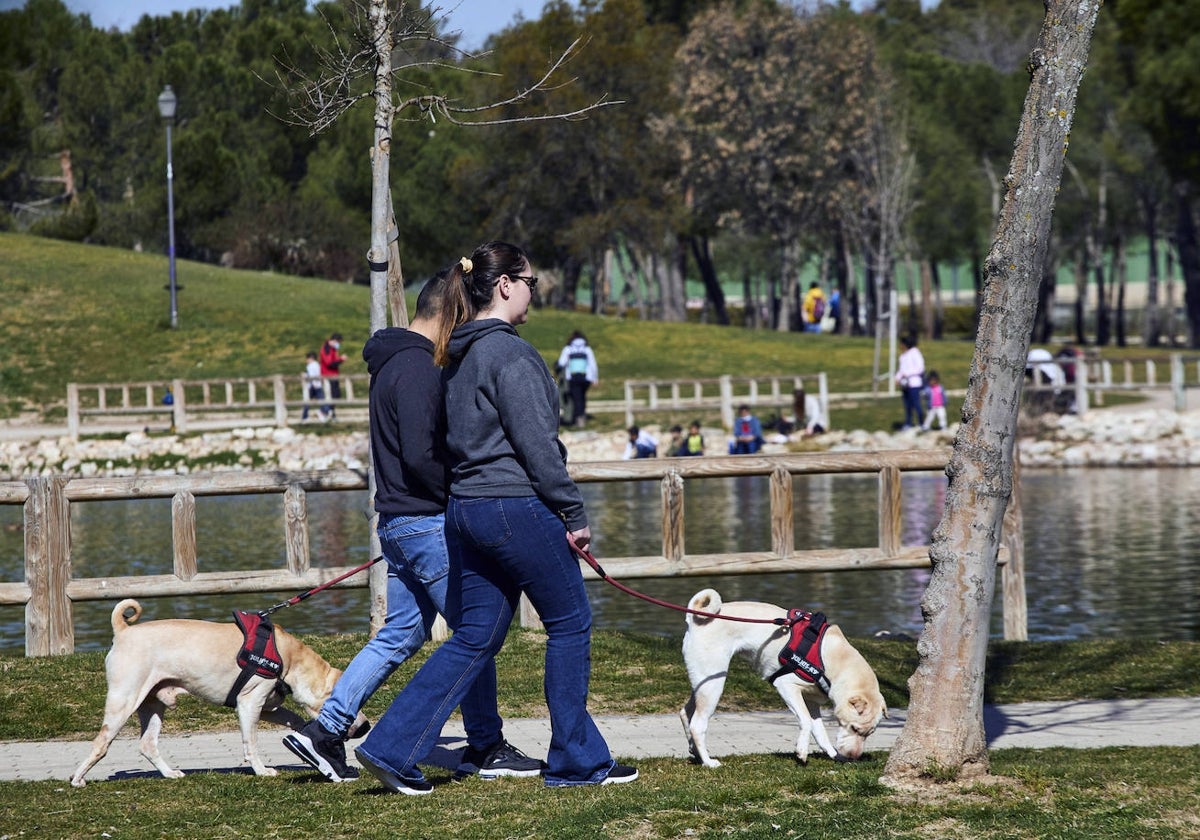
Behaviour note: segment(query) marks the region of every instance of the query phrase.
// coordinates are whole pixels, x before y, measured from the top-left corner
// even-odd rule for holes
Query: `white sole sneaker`
[[[406,779],[376,764],[368,757],[362,754],[361,750],[356,750],[355,754],[364,768],[381,783],[391,791],[407,795],[427,795],[433,793],[433,785],[424,779],[418,780]]]

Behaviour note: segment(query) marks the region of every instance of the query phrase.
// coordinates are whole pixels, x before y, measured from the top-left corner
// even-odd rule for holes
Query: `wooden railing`
[[[239,423],[270,424],[281,427],[292,421],[291,412],[315,411],[322,404],[331,403],[340,411],[350,408],[364,417],[368,402],[369,378],[364,374],[340,376],[341,397],[334,401],[330,397],[328,380],[320,380],[324,396],[318,400],[310,397],[307,377],[302,375],[192,380],[181,379],[125,383],[67,384],[67,435],[76,440],[82,432],[103,432],[103,419],[151,423],[167,420],[175,431],[183,433],[207,418],[223,418]],[[90,427],[84,428],[85,421],[94,421]],[[170,401],[163,402],[169,392]]]
[[[24,505],[25,580],[0,582],[0,605],[25,605],[25,647],[27,656],[68,654],[74,651],[73,602],[131,597],[301,590],[318,586],[351,569],[343,566],[314,569],[310,566],[306,493],[315,490],[364,490],[367,477],[350,469],[307,472],[237,472],[167,476],[88,478],[55,476],[0,483],[0,504]],[[662,553],[654,556],[602,558],[606,571],[617,579],[776,572],[917,568],[929,565],[927,545],[904,546],[901,540],[901,472],[945,469],[950,450],[909,450],[905,451],[698,458],[670,458],[574,464],[569,471],[578,483],[660,479],[663,517]],[[70,504],[80,501],[172,498],[173,574],[89,578],[72,577]],[[205,573],[198,568],[194,505],[198,495],[282,494],[287,568]],[[688,554],[684,546],[684,499],[686,482],[719,476],[770,476],[771,548],[765,551],[730,554]],[[878,545],[874,548],[794,550],[792,476],[830,473],[876,473],[879,481]],[[1008,639],[1026,639],[1026,613],[1019,499],[1013,494],[1002,553],[1004,633]],[[372,575],[373,626],[382,618],[382,576]],[[356,575],[339,586],[366,587],[367,575]],[[536,617],[523,605],[522,624],[536,625]]]
[[[737,406],[745,403],[753,407],[770,406],[779,409],[786,408],[795,412],[799,423],[803,417],[803,405],[795,406],[796,392],[805,390],[805,381],[810,382],[809,392],[815,391],[823,416],[829,418],[829,397],[826,374],[821,373],[802,375],[740,376],[723,375],[717,378],[702,378],[663,380],[625,380],[623,402],[588,402],[589,411],[624,410],[626,426],[634,425],[638,414],[672,411],[676,412],[700,409],[719,409],[723,426],[732,430]]]
[[[1026,401],[1040,402],[1069,403],[1069,407],[1080,416],[1085,415],[1091,403],[1102,407],[1106,393],[1121,391],[1169,390],[1173,394],[1175,411],[1186,411],[1186,390],[1200,387],[1200,357],[1185,358],[1181,353],[1171,353],[1167,361],[1167,377],[1161,377],[1159,369],[1162,360],[1150,358],[1132,358],[1115,361],[1081,358],[1074,360],[1075,372],[1074,383],[1056,383],[1052,375],[1064,360],[1056,357],[1047,361],[1026,364],[1034,380],[1025,387]],[[1114,376],[1115,368],[1120,370],[1121,377]],[[1188,368],[1195,372],[1189,381]]]

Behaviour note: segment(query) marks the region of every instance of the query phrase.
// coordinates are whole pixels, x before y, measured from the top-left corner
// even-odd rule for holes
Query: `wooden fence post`
[[[897,466],[889,465],[881,469],[879,475],[879,547],[886,557],[894,557],[901,549],[901,472]]]
[[[734,415],[732,385],[732,381],[730,375],[722,375],[719,380],[720,384],[720,408],[722,424],[728,430],[732,430],[734,423]]]
[[[818,403],[820,407],[820,412],[826,423],[826,432],[832,428],[831,415],[829,408],[829,397],[827,375],[823,370],[817,374],[818,382]]]
[[[1185,369],[1181,354],[1173,353],[1170,356],[1171,385],[1174,396],[1174,407],[1177,412],[1182,412],[1186,410],[1186,379]]]
[[[773,551],[782,559],[791,558],[794,548],[794,513],[793,482],[791,474],[786,468],[776,467],[770,477],[770,509]]]
[[[80,429],[80,411],[79,388],[78,383],[68,383],[67,388],[67,431],[68,437],[72,440],[78,440]]]
[[[685,552],[684,523],[684,480],[677,470],[672,470],[661,480],[661,490],[663,517],[662,532],[662,549],[664,558],[670,563],[678,563],[683,559]]]
[[[198,572],[197,558],[196,517],[195,496],[189,491],[181,490],[175,494],[172,501],[173,564],[174,572],[181,580],[191,580]]]
[[[302,575],[309,570],[310,562],[310,555],[306,497],[306,491],[297,484],[290,484],[284,493],[284,504],[287,564],[290,572],[296,575]]]
[[[183,380],[179,379],[174,379],[172,385],[173,395],[172,418],[173,431],[184,434],[187,430],[186,411],[186,395]]]
[[[1003,521],[1001,539],[1008,550],[1008,561],[1001,570],[1004,638],[1011,641],[1028,641],[1027,598],[1025,584],[1023,519],[1020,489],[1020,468],[1018,452],[1014,447],[1012,490]]]
[[[630,380],[626,380],[624,384],[624,398],[625,428],[632,426],[634,422],[633,404],[634,396],[633,394],[634,390],[633,384]]]
[[[64,655],[74,652],[74,632],[72,606],[66,592],[71,575],[70,562],[70,521],[69,504],[65,491],[67,479],[62,476],[29,478],[26,482],[31,492],[24,507],[25,558],[25,576],[31,595],[26,607],[26,656]]]
[[[273,378],[273,391],[275,422],[275,426],[279,428],[283,428],[288,426],[288,413],[286,405],[286,386],[282,375],[275,375]]]

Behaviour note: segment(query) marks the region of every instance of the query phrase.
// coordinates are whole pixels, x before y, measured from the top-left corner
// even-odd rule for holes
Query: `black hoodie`
[[[433,344],[421,334],[390,326],[377,332],[364,344],[363,353],[370,375],[370,436],[376,483],[375,508],[380,514],[403,515],[432,515],[444,512],[447,498],[448,472],[444,459],[445,419],[440,369],[433,362]]]
[[[503,497],[538,496],[547,507],[561,517],[569,531],[577,531],[588,525],[582,497],[566,470],[566,451],[558,437],[558,390],[545,361],[529,343],[521,339],[512,325],[498,318],[467,322],[452,333],[449,349],[452,360],[446,371],[447,448],[453,466],[450,492],[459,497]]]

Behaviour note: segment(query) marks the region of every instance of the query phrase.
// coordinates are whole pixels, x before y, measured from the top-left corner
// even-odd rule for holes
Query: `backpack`
[[[825,309],[825,301],[823,297],[818,297],[814,299],[813,314],[813,322],[818,323],[822,320]]]

